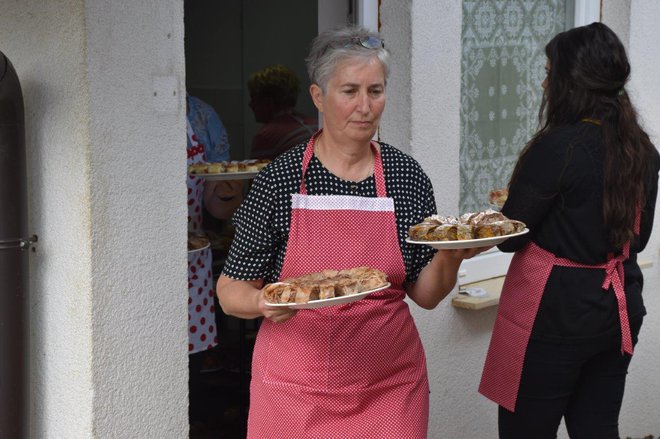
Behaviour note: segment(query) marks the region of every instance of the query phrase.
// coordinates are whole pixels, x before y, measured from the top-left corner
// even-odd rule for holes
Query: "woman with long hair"
[[[653,223],[660,158],[648,135],[640,126],[625,86],[631,70],[623,45],[611,29],[599,22],[557,34],[545,47],[547,76],[543,83],[544,94],[539,116],[542,126],[523,149],[510,180],[508,198],[501,212],[526,223],[531,233],[501,243],[500,250],[515,253],[508,271],[479,391],[499,405],[499,433],[501,438],[555,438],[562,417],[571,438],[618,438],[618,418],[624,392],[626,374],[645,312],[642,296],[643,277],[636,257],[649,241]]]

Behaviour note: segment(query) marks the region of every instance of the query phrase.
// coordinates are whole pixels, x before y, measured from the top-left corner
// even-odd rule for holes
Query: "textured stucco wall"
[[[422,165],[434,184],[438,209],[445,212],[455,212],[458,208],[459,181],[458,164],[459,141],[461,1],[457,0],[437,2],[430,0],[383,1],[381,7],[382,31],[392,55],[395,73],[388,84],[388,105],[381,127],[381,138],[411,153]],[[476,392],[497,308],[475,311],[452,308],[449,298],[431,312],[411,306],[425,345],[431,389],[431,414],[428,438],[497,437],[497,406]],[[653,343],[654,335],[660,333],[660,299],[656,293],[660,284],[660,263],[658,256],[660,233],[658,224],[643,259],[653,260],[653,267],[643,270],[646,278],[645,297],[648,314],[631,368],[620,422],[622,436],[640,437],[660,433],[660,422],[655,414],[660,406],[660,376],[654,372],[660,359],[660,345]],[[660,36],[656,23],[660,13],[660,4],[650,0],[627,2],[608,0],[603,3],[603,20],[620,34],[626,44],[630,40],[630,54],[633,76],[630,86],[640,113],[650,131],[660,144],[660,110],[656,103],[660,101],[660,89],[657,78],[660,74],[660,58],[652,41],[657,41]],[[567,439],[565,428],[561,425],[558,438]]]
[[[601,21],[609,26],[618,36],[626,48],[626,51],[630,49],[629,45],[630,29],[630,12],[631,0],[601,0]]]
[[[171,0],[156,2],[118,2],[70,0],[20,1],[1,0],[0,5],[0,45],[16,69],[22,84],[25,103],[28,158],[30,231],[40,236],[36,252],[31,255],[31,436],[35,438],[178,438],[187,436],[187,329],[185,139],[185,115],[182,103],[184,73],[182,2]]]
[[[90,437],[92,425],[92,366],[92,298],[91,223],[88,108],[89,91],[84,64],[85,53],[84,10],[81,0],[46,2],[35,0],[22,2],[2,2],[0,18],[0,42],[3,52],[10,58],[19,76],[25,101],[26,141],[28,160],[30,232],[39,235],[37,251],[30,256],[31,292],[31,375],[32,437]]]
[[[92,325],[93,346],[94,432],[96,437],[129,438],[179,438],[187,435],[187,250],[185,87],[183,3],[175,0],[148,2],[89,0],[86,7],[88,45],[87,56],[90,91],[89,109],[91,142],[90,169],[90,190],[92,198],[92,286],[93,290]]]
[[[386,46],[391,55],[390,72],[387,89],[387,103],[381,119],[381,123],[378,135],[380,139],[393,145],[409,154],[412,142],[411,123],[411,52],[411,6],[409,1],[391,2],[382,2],[380,10],[381,33],[385,41]]]

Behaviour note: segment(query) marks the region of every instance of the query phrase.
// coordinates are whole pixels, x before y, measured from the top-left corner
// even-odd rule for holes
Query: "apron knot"
[[[610,285],[613,289],[616,297],[620,322],[622,338],[621,349],[622,354],[627,353],[633,355],[633,344],[632,342],[624,287],[624,281],[625,277],[624,272],[623,261],[628,257],[624,254],[617,257],[611,257],[606,264],[605,268],[606,274],[602,287],[605,291],[609,291]]]
[[[602,288],[609,291],[609,287],[615,283],[615,276],[617,279],[617,283],[623,285],[624,274],[623,263],[623,258],[624,257],[620,256],[615,258],[610,258],[606,264],[605,269],[606,275],[603,283]]]

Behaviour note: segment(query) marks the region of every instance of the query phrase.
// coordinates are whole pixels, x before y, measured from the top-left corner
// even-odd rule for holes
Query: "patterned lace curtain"
[[[461,80],[461,128],[460,173],[461,182],[460,213],[488,209],[487,193],[492,189],[506,187],[519,152],[538,127],[538,112],[542,94],[541,83],[545,76],[544,68],[546,61],[544,46],[556,33],[572,27],[573,4],[564,0],[463,0]]]

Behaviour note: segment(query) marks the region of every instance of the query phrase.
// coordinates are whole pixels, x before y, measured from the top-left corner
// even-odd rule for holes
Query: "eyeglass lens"
[[[370,49],[378,49],[384,47],[384,41],[376,37],[370,36],[368,37],[356,37],[351,40],[351,43],[360,45],[365,48]]]
[[[375,37],[371,36],[369,37],[360,39],[360,44],[364,47],[370,49],[376,49],[384,47],[384,44],[382,39]]]

